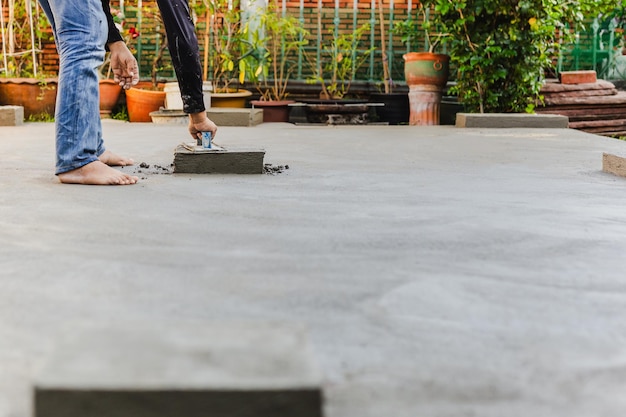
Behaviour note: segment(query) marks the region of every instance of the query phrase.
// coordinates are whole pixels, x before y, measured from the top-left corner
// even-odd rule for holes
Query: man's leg
[[[98,158],[101,156],[118,162],[119,157],[104,151],[99,114],[99,98],[97,68],[103,62],[107,28],[106,20],[100,0],[40,0],[41,5],[51,21],[60,59],[59,82],[55,115],[56,131],[56,149],[57,153],[56,172],[62,182],[89,184],[134,184],[138,179],[111,168]]]
[[[187,0],[157,0],[167,35],[169,50],[178,81],[184,105],[183,110],[187,113],[197,113],[205,110],[202,87],[202,70],[199,55],[198,43]]]

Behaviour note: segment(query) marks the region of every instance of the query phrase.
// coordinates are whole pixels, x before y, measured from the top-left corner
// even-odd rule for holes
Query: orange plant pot
[[[148,90],[134,87],[128,90],[125,90],[128,113],[130,122],[152,122],[150,115],[151,112],[160,110],[161,107],[164,107],[166,93],[161,90]]]
[[[445,87],[447,83],[449,75],[449,66],[450,56],[443,54],[432,53],[426,52],[410,52],[403,55],[405,63],[404,69],[405,71],[405,79],[408,85],[435,85],[441,88]]]

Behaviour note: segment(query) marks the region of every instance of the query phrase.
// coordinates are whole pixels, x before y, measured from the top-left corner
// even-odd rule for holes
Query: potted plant
[[[435,52],[442,40],[448,37],[448,33],[436,32],[431,32],[435,23],[429,21],[430,2],[424,1],[419,4],[418,15],[422,20],[409,19],[395,23],[393,30],[407,46],[415,45],[423,34],[425,46],[425,51],[419,52],[407,52],[403,57],[405,64],[404,70],[406,83],[409,87],[410,120],[409,125],[436,125],[440,123],[440,106],[443,90],[446,86],[449,76],[449,69],[450,55]]]
[[[251,101],[252,107],[263,108],[263,122],[289,122],[289,105],[295,101],[286,99],[288,95],[287,88],[289,79],[296,66],[291,60],[300,49],[307,43],[306,39],[307,33],[300,22],[295,18],[282,14],[276,2],[267,5],[262,11],[247,22],[244,27],[244,35],[247,34],[253,51],[244,59],[245,69],[241,74],[247,74],[250,81],[254,84],[261,99]]]
[[[166,93],[163,88],[164,84],[158,82],[158,73],[167,67],[162,63],[167,47],[167,38],[160,14],[156,8],[151,8],[147,7],[143,9],[143,16],[145,16],[147,21],[152,20],[155,24],[155,52],[152,58],[150,80],[149,82],[140,82],[135,86],[125,91],[129,120],[132,122],[151,122],[152,120],[150,113],[158,111],[164,106]],[[126,36],[127,40],[137,39],[140,35],[135,28],[130,28]]]
[[[208,28],[209,34],[208,63],[213,92],[211,96],[211,107],[245,107],[247,98],[253,94],[249,91],[239,87],[245,75],[245,65],[242,59],[246,54],[247,44],[244,40],[241,18],[240,4],[238,0],[206,0],[206,5],[208,9]]]
[[[366,61],[375,48],[361,49],[362,38],[370,28],[369,24],[365,23],[350,32],[341,33],[331,30],[330,42],[324,43],[319,54],[313,57],[309,51],[303,55],[313,75],[306,80],[311,84],[317,84],[321,86],[320,101],[309,100],[306,107],[307,118],[310,122],[337,123],[365,123],[367,119],[368,107],[366,100],[351,101],[347,100],[352,83],[358,70]],[[318,30],[321,31],[321,19],[318,17]]]
[[[28,118],[43,115],[50,116],[54,114],[56,100],[57,78],[48,76],[42,71],[42,40],[51,37],[47,20],[38,3],[25,0],[15,0],[9,4],[7,21],[2,20],[1,34],[6,34],[3,39],[2,56],[2,69],[0,73],[0,104],[18,105],[24,107],[24,116]]]

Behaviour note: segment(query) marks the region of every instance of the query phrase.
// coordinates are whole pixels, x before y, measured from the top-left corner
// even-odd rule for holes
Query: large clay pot
[[[130,122],[152,122],[150,115],[151,112],[157,111],[163,107],[165,102],[165,92],[161,90],[152,90],[134,87],[125,91],[127,108]]]
[[[263,109],[263,122],[267,123],[270,122],[289,122],[290,110],[289,104],[295,103],[295,101],[289,100],[272,101],[258,100],[252,100],[251,105],[255,108],[259,108]]]
[[[434,85],[443,89],[447,83],[449,75],[449,63],[450,59],[449,55],[426,52],[410,52],[403,55],[405,63],[404,69],[407,85]]]
[[[411,52],[403,55],[405,62],[405,79],[409,88],[410,117],[409,122],[410,125],[436,125],[440,124],[440,106],[443,90],[447,84],[449,73],[449,64],[450,56],[443,54],[439,54],[427,52]]]
[[[247,98],[251,96],[252,92],[247,90],[239,89],[239,90],[227,92],[213,92],[211,95],[211,107],[228,108],[242,108],[246,107]]]
[[[27,118],[34,116],[43,114],[54,115],[55,111],[56,97],[58,83],[58,79],[54,78],[41,79],[33,78],[0,78],[0,105],[16,105],[24,107],[24,117]]]
[[[117,103],[121,93],[122,87],[117,83],[113,80],[108,79],[104,79],[99,81],[100,109],[100,114],[101,118],[110,118],[112,110]]]

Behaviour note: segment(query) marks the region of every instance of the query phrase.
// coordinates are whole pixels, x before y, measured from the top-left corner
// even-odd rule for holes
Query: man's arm
[[[102,8],[107,18],[108,32],[106,47],[111,53],[111,66],[114,76],[114,80],[125,89],[129,89],[132,85],[136,85],[139,79],[137,62],[135,58],[129,50],[125,43],[114,22],[110,8],[109,0],[101,0],[102,4]]]

